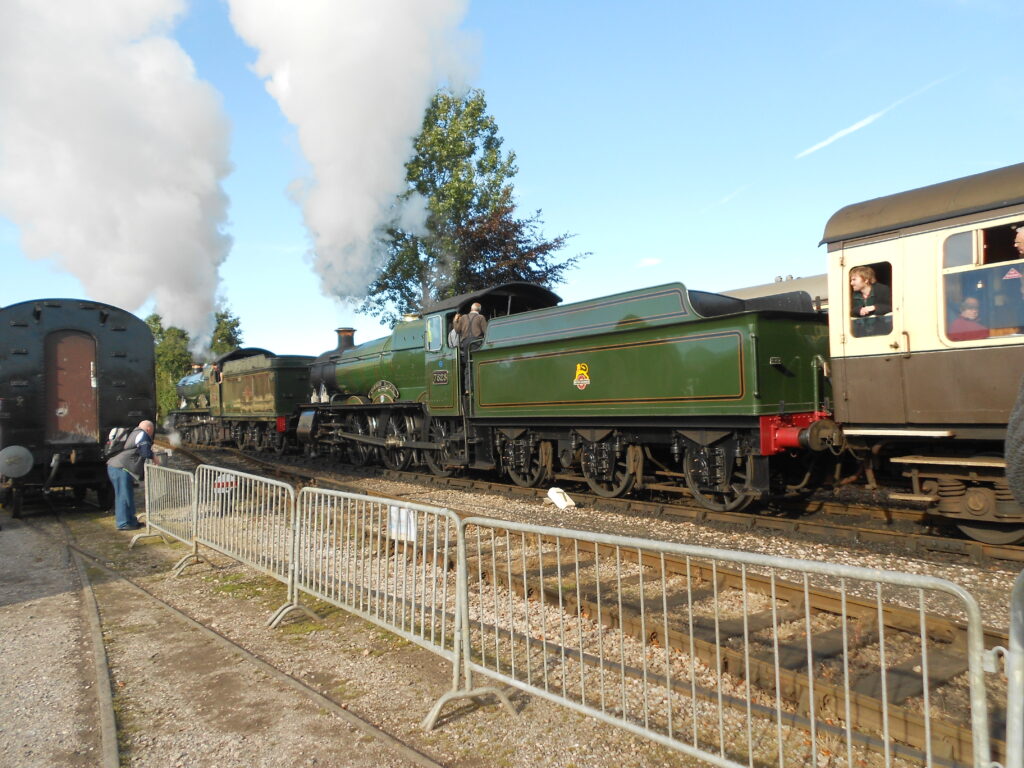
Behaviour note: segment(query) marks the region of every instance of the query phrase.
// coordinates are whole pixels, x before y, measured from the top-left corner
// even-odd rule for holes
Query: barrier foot
[[[163,534],[155,532],[148,532],[134,535],[131,540],[128,546],[129,550],[133,548],[136,542],[141,539],[151,537],[160,537],[165,544],[170,543]]]
[[[172,573],[174,577],[180,576],[184,569],[186,567],[193,561],[197,564],[205,561],[212,566],[212,564],[205,560],[202,556],[194,552],[186,555],[178,561],[172,569]]]
[[[451,701],[463,698],[470,698],[479,706],[483,705],[481,698],[488,694],[495,696],[513,716],[517,713],[507,695],[501,690],[493,686],[486,686],[465,690],[457,690],[451,691],[441,696],[421,723],[421,727],[426,731],[433,730],[444,706]]]
[[[271,628],[275,628],[280,625],[287,615],[293,611],[300,611],[306,614],[310,618],[316,621],[323,621],[321,617],[310,609],[299,603],[286,603],[279,608],[267,621],[267,626]]]

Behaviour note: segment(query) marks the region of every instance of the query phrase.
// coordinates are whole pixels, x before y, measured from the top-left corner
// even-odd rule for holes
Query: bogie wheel
[[[638,445],[628,445],[624,455],[615,456],[613,447],[607,442],[585,445],[581,452],[581,468],[588,485],[594,494],[608,499],[625,495],[631,491],[638,475],[642,472],[643,459],[642,448]]]
[[[285,453],[287,446],[286,436],[284,432],[275,432],[270,436],[270,448],[276,455],[280,456]]]
[[[749,505],[754,498],[744,491],[746,473],[737,469],[737,462],[713,449],[688,447],[683,460],[683,470],[687,486],[698,503],[705,508],[715,511],[738,511]],[[714,478],[718,473],[716,463],[727,462],[731,464],[727,481],[723,483],[716,482]]]
[[[457,473],[458,469],[451,466],[451,459],[453,452],[449,446],[437,451],[429,450],[423,450],[423,457],[431,473],[439,477],[448,477]],[[431,418],[429,422],[427,439],[431,442],[446,444],[452,430],[447,420],[439,418]]]
[[[1024,542],[1024,528],[1021,524],[979,523],[963,523],[957,524],[958,529],[971,539],[987,544],[996,545],[1011,545]]]
[[[552,474],[552,459],[553,455],[552,446],[549,441],[540,441],[528,449],[530,454],[526,462],[527,466],[521,471],[517,471],[512,464],[506,467],[508,475],[515,484],[522,487],[536,487],[547,482]]]

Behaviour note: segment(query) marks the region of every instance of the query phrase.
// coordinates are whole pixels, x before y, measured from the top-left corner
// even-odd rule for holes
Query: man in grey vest
[[[153,421],[143,420],[128,436],[123,450],[109,459],[107,463],[107,472],[115,492],[115,522],[118,530],[135,530],[142,527],[137,518],[134,499],[134,481],[141,479],[146,461],[153,458],[152,446],[155,429]]]

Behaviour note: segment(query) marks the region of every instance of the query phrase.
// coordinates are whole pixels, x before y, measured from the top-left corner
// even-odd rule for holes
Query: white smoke
[[[165,322],[202,337],[212,330],[218,267],[227,255],[232,241],[222,231],[228,201],[219,184],[229,172],[229,127],[217,92],[197,79],[190,58],[166,33],[185,6],[183,0],[104,0],[98,4],[71,0],[0,0],[0,211],[18,226],[24,252],[35,259],[52,257],[81,281],[89,297],[135,310],[152,296]]]
[[[412,156],[412,140],[421,128],[424,110],[443,78],[460,79],[456,68],[466,47],[455,31],[466,9],[467,0],[298,0],[286,4],[276,0],[229,0],[232,23],[241,37],[260,52],[254,68],[291,123],[296,126],[299,142],[313,176],[292,186],[292,193],[302,206],[305,222],[313,243],[314,262],[324,293],[330,296],[359,296],[383,261],[374,236],[377,226],[399,216],[407,227],[425,219],[422,199],[398,213],[393,208],[395,196],[405,190],[405,162]]]

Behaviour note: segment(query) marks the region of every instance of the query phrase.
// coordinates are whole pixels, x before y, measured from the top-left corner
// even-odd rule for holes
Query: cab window
[[[425,345],[427,350],[433,352],[440,351],[442,343],[442,320],[441,316],[436,315],[428,318],[425,330]]]
[[[1018,236],[1018,228],[1024,228],[1023,221],[951,235],[944,243],[943,286],[944,332],[950,342],[968,342],[1024,332],[1024,235]]]
[[[886,336],[893,331],[892,312],[892,265],[888,261],[852,266],[846,275],[850,291],[850,332],[853,337]]]

